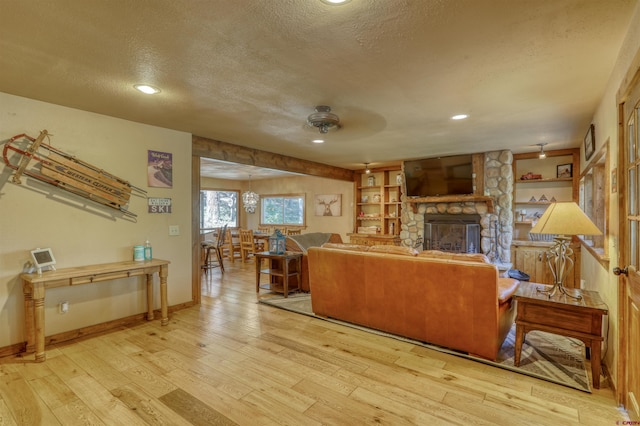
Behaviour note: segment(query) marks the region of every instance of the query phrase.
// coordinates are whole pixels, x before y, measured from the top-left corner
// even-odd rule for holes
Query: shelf
[[[363,187],[359,187],[356,189],[363,190],[377,190],[379,191],[381,187],[379,186],[361,186]]]
[[[554,178],[532,179],[524,179],[526,180],[519,179],[515,180],[515,183],[538,183],[559,182],[572,182],[574,178],[570,177],[567,177],[569,178]]]
[[[553,203],[551,202],[537,202],[525,201],[527,202],[514,201],[514,204],[531,205],[549,205]]]
[[[378,221],[383,217],[377,216],[379,217],[357,217],[357,220],[364,221]]]

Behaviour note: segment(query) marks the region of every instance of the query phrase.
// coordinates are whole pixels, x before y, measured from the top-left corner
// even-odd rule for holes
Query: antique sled
[[[17,135],[8,140],[3,149],[3,159],[6,165],[15,170],[11,178],[12,183],[21,184],[21,176],[30,177],[65,190],[82,197],[117,210],[126,216],[137,217],[134,213],[128,211],[126,207],[133,192],[143,196],[147,192],[99,168],[80,160],[53,147],[43,141],[50,136],[44,129],[36,139],[24,134]]]

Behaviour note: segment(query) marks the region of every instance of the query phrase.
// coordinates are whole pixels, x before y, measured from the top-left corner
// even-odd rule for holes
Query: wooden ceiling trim
[[[355,171],[346,169],[305,160],[269,152],[249,148],[203,137],[192,135],[192,155],[202,157],[235,163],[286,171],[325,178],[348,181],[353,181]]]

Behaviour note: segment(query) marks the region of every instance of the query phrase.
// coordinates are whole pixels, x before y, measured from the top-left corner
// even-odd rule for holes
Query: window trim
[[[596,241],[601,240],[603,245],[594,247],[591,242],[594,239],[588,238],[577,237],[581,244],[602,266],[608,270],[610,261],[609,252],[609,208],[611,187],[610,174],[610,159],[609,138],[597,152],[596,152],[583,170],[580,175],[579,182],[580,198],[579,203],[581,208],[598,227],[603,232],[602,236],[596,237]],[[596,173],[602,183],[600,191],[594,183],[591,188],[593,200],[601,200],[604,207],[604,214],[595,217],[585,210],[583,197],[584,181],[587,175]]]
[[[236,193],[236,197],[237,201],[236,206],[236,219],[237,224],[234,226],[229,226],[229,229],[241,227],[241,202],[242,204],[241,195],[241,191],[236,189],[215,188],[209,187],[200,187],[198,194],[200,198],[203,191],[231,192]],[[203,208],[202,203],[199,203],[198,220],[200,226],[202,223],[202,210]],[[216,228],[200,228],[201,231],[214,229]]]
[[[306,193],[294,193],[290,194],[264,194],[260,196],[260,219],[259,217],[260,226],[275,226],[279,225],[283,226],[302,227],[306,227],[307,206],[306,197]],[[264,200],[271,198],[301,198],[303,203],[302,223],[280,223],[276,224],[272,223],[266,223],[263,221],[264,217],[264,210],[263,206]]]

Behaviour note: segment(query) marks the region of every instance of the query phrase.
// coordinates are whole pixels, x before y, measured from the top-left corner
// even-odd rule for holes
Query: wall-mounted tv
[[[406,182],[406,195],[410,197],[418,197],[452,195],[469,194],[473,194],[473,168],[472,155],[458,155],[454,156],[439,157],[405,161],[404,164],[404,170]]]

